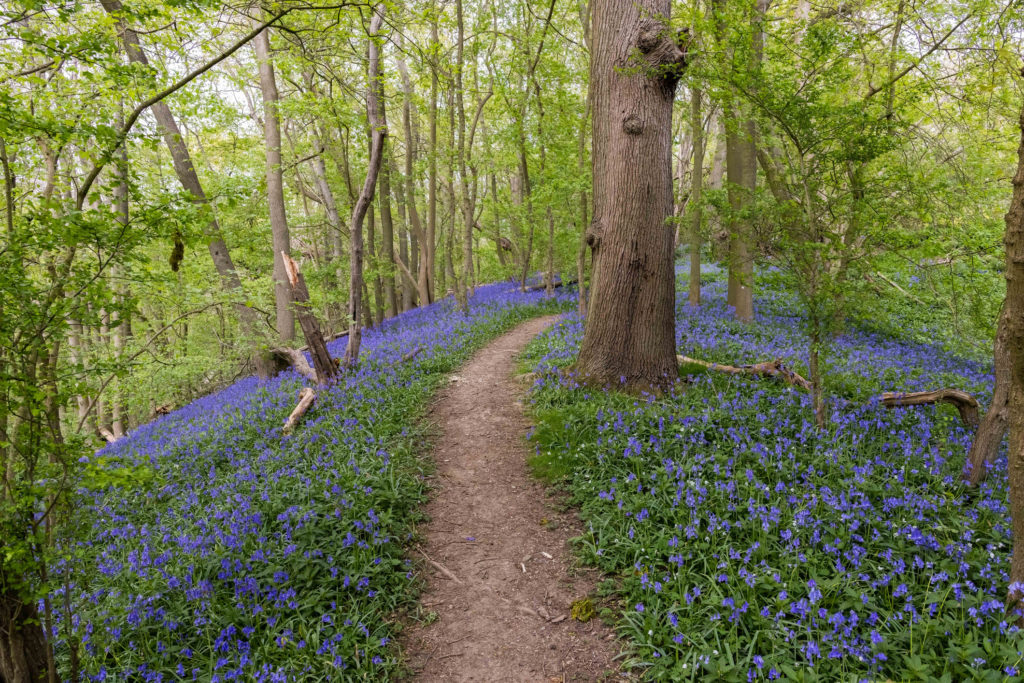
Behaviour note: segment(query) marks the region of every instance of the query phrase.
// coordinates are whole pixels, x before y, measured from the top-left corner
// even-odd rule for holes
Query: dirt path
[[[594,586],[594,575],[585,576],[573,568],[567,539],[581,532],[577,516],[557,511],[544,486],[530,475],[526,463],[529,448],[524,439],[528,426],[520,400],[525,388],[512,377],[516,356],[531,339],[557,319],[555,315],[526,322],[481,350],[441,393],[430,416],[442,429],[434,451],[437,467],[432,498],[426,509],[430,521],[420,528],[424,541],[417,552],[430,574],[422,602],[426,612],[435,612],[438,618],[428,625],[414,624],[402,635],[411,668],[418,681],[597,681],[611,674],[618,649],[609,629],[596,618],[584,624],[569,618],[570,602],[587,594]]]

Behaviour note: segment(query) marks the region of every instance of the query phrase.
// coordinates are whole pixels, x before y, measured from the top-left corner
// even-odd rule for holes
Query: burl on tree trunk
[[[593,45],[591,57],[591,92],[593,99],[593,150],[592,159],[594,216],[586,238],[594,253],[593,290],[577,368],[578,375],[590,383],[636,389],[666,387],[678,378],[675,349],[673,233],[667,222],[673,207],[671,160],[671,120],[676,83],[685,64],[686,32],[677,35],[664,24],[670,12],[669,0],[596,0],[593,9]]]

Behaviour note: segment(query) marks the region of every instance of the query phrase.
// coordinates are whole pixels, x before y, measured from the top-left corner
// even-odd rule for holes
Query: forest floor
[[[513,376],[515,357],[531,339],[554,322],[556,315],[529,320],[485,347],[454,376],[433,405],[429,418],[441,431],[433,452],[436,463],[431,500],[426,509],[428,520],[419,527],[421,544],[415,551],[430,571],[421,603],[428,617],[408,628],[402,638],[412,672],[421,681],[596,681],[612,676],[619,647],[611,630],[595,617],[584,624],[570,617],[571,604],[594,590],[598,573],[578,567],[567,541],[581,533],[580,519],[557,500],[528,470],[527,423],[522,400],[526,388]]]

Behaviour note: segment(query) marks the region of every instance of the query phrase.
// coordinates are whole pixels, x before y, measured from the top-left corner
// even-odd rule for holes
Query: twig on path
[[[420,550],[419,551],[432,566],[451,580],[459,584],[463,584],[464,582],[448,569],[438,562],[431,559],[424,551]]]

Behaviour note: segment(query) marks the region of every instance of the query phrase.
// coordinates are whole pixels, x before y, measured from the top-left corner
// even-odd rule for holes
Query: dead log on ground
[[[915,406],[946,402],[956,407],[965,426],[975,430],[979,424],[979,405],[976,399],[968,393],[957,389],[945,388],[940,390],[909,392],[884,392],[879,398],[880,404],[890,408],[901,406]],[[713,370],[736,375],[746,374],[758,376],[776,378],[810,393],[812,389],[811,382],[784,366],[780,359],[744,366],[733,366],[713,363],[680,355],[676,357],[680,364],[693,364]]]
[[[316,396],[314,391],[308,387],[304,387],[299,394],[299,400],[296,406],[291,413],[285,423],[282,430],[282,434],[290,434],[294,431],[295,427],[305,414],[313,403]]]
[[[788,384],[810,392],[812,388],[811,382],[785,366],[781,359],[749,365],[736,366],[717,364],[680,355],[676,358],[680,364],[694,364],[710,369],[735,375],[748,374],[757,376],[770,377],[781,380]]]
[[[883,393],[880,397],[880,403],[887,407],[910,406],[923,405],[944,402],[956,407],[964,424],[970,428],[975,429],[979,424],[979,405],[976,399],[966,392],[960,390],[946,388],[937,390],[901,393],[893,392]]]
[[[102,438],[109,444],[114,443],[118,439],[111,431],[104,427],[100,426],[97,431]]]
[[[293,259],[287,253],[281,252],[286,272],[291,289],[291,294],[296,313],[313,361],[313,368],[315,372],[316,381],[322,385],[338,374],[339,368],[328,352],[318,321],[309,304],[309,296],[305,281]]]

